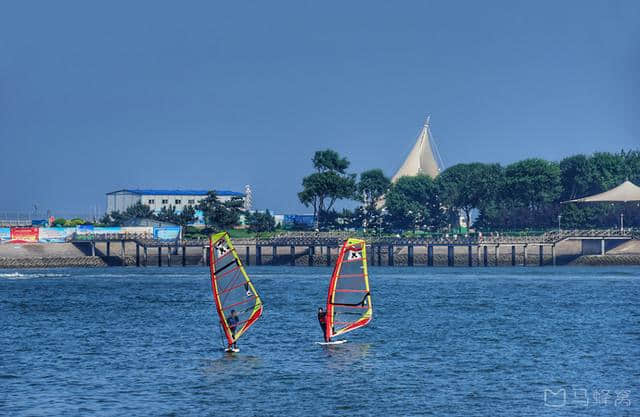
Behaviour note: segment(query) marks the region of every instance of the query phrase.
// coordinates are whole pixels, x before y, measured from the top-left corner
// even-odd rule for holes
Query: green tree
[[[405,229],[425,228],[436,229],[442,227],[446,222],[445,217],[438,194],[438,189],[433,179],[425,175],[401,177],[396,183],[392,185],[386,196],[386,208],[389,214],[391,225],[396,228]]]
[[[255,233],[266,232],[271,232],[275,230],[275,219],[267,209],[264,213],[256,212],[251,213],[247,213],[246,218],[246,222],[249,226],[249,230]]]
[[[560,169],[558,164],[540,159],[527,159],[511,164],[505,168],[505,179],[503,191],[503,197],[513,202],[515,206],[525,207],[534,211],[539,209],[544,205],[558,201],[562,190],[561,186]]]
[[[140,218],[154,218],[154,213],[150,206],[144,204],[138,201],[137,203],[129,207],[124,211],[123,215],[125,219]]]
[[[176,211],[175,206],[171,205],[167,206],[163,206],[160,211],[152,217],[163,222],[171,223],[175,224],[179,224],[179,215]]]
[[[100,223],[106,226],[118,226],[122,224],[126,220],[123,215],[123,214],[118,211],[113,211],[110,213],[105,213],[105,215],[100,219],[99,223]]]
[[[313,207],[317,228],[322,222],[322,216],[329,212],[337,200],[353,198],[356,188],[355,175],[345,173],[350,163],[345,158],[341,158],[335,151],[329,150],[315,152],[313,159],[313,165],[318,171],[302,179],[303,190],[298,195],[300,202],[307,206]]]
[[[215,191],[209,191],[206,198],[202,200],[198,206],[199,209],[203,211],[204,219],[207,226],[216,230],[224,230],[237,225],[240,220],[240,216],[243,206],[243,202],[242,198],[234,197],[227,201],[220,202]]]
[[[476,222],[477,227],[508,228],[550,227],[556,224],[558,214],[560,210],[559,203],[562,191],[561,174],[559,164],[539,159],[527,159],[507,166],[504,170],[504,180],[495,201],[490,201],[481,205],[479,218]]]
[[[314,155],[312,161],[315,169],[320,172],[324,172],[331,171],[343,174],[345,174],[346,169],[349,167],[350,163],[347,159],[342,157],[335,151],[330,149],[327,149],[323,151],[317,151]]]
[[[196,219],[196,211],[194,207],[190,205],[186,205],[182,210],[178,217],[178,224],[184,227],[185,227],[189,224],[193,223]]]
[[[114,211],[106,214],[100,219],[100,223],[109,226],[119,226],[123,224],[127,221],[134,218],[146,218],[151,219],[156,218],[152,209],[147,205],[137,202],[137,203],[127,208],[124,212]]]
[[[624,154],[625,164],[625,174],[628,179],[633,182],[637,185],[640,185],[640,151],[636,150],[637,151],[631,151]]]
[[[67,220],[63,218],[57,218],[53,221],[52,226],[57,227],[63,227],[65,224]]]
[[[589,159],[586,155],[579,154],[563,159],[559,164],[561,179],[562,191],[561,195],[563,200],[568,200],[577,198],[588,194],[593,187],[593,170]]]
[[[377,206],[381,198],[388,190],[391,184],[390,179],[384,175],[383,171],[379,169],[372,169],[364,172],[360,174],[360,179],[357,185],[358,198],[363,204],[361,208],[357,213],[353,213],[351,219],[361,219],[361,225],[365,228],[372,224],[376,224],[381,215],[381,211]]]
[[[66,226],[64,227],[75,227],[81,225],[90,224],[90,223],[80,218],[72,218],[74,219],[67,220],[64,225]]]
[[[447,169],[438,176],[436,180],[443,204],[453,210],[456,218],[459,211],[464,212],[467,226],[471,227],[471,210],[484,208],[495,199],[503,181],[503,171],[499,164],[469,163],[471,164],[457,164]]]
[[[616,154],[605,152],[596,153],[590,156],[578,155],[566,158],[560,162],[563,192],[561,197],[563,201],[579,198],[605,191],[621,184],[624,180],[633,176],[633,165],[637,152],[633,151],[629,152],[622,151]],[[567,227],[611,227],[618,221],[620,212],[624,211],[626,216],[628,206],[623,204],[595,203],[591,204],[565,204],[561,206],[562,223]]]
[[[559,165],[561,173],[561,181],[562,187],[561,200],[566,201],[593,194],[599,187],[594,180],[595,176],[590,156],[579,154],[562,159]],[[597,227],[591,220],[597,217],[601,218],[603,214],[603,206],[599,205],[589,205],[567,204],[561,206],[560,211],[563,221],[560,223],[567,227]]]
[[[592,186],[588,191],[589,194],[602,192],[621,184],[627,177],[628,173],[625,162],[625,156],[624,151],[618,154],[614,154],[606,152],[594,153],[590,159],[590,163],[593,174],[593,182]]]

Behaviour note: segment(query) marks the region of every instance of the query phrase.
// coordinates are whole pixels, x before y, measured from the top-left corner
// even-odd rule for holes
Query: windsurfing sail
[[[229,345],[235,343],[260,316],[263,310],[263,306],[260,298],[248,276],[236,251],[232,244],[229,236],[225,231],[210,236],[210,267],[212,291],[221,325]]]
[[[327,342],[334,337],[367,325],[372,319],[372,307],[367,268],[366,245],[364,240],[351,238],[342,245],[333,272],[328,292],[326,311],[326,329],[325,333]]]

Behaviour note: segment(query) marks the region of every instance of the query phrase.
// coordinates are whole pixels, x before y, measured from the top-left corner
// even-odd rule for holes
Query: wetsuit
[[[236,339],[235,338],[235,334],[237,326],[239,322],[239,318],[236,314],[235,318],[233,315],[227,318],[227,322],[229,326],[229,328],[231,332],[232,338]],[[236,347],[236,345],[234,342],[234,347]]]
[[[327,339],[326,330],[326,312],[319,312],[318,315],[318,320],[323,332],[325,340]]]

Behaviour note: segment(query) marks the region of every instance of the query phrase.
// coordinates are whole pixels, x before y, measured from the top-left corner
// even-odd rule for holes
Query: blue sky
[[[56,213],[87,213],[105,206],[105,193],[120,188],[214,188],[242,190],[246,183],[253,187],[256,207],[283,212],[307,212],[296,200],[302,177],[310,172],[312,153],[330,147],[349,157],[353,173],[380,167],[390,176],[411,147],[427,112],[432,115],[432,129],[446,164],[475,161],[508,163],[535,156],[556,160],[572,154],[640,148],[640,1],[488,2],[462,1],[258,2],[61,1],[15,2],[0,5],[0,211],[28,210],[35,203]]]

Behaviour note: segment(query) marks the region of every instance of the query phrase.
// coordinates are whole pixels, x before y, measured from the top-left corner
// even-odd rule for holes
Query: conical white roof
[[[396,182],[401,176],[414,176],[419,174],[423,174],[434,178],[439,174],[440,169],[434,155],[434,151],[429,134],[429,125],[427,120],[420,133],[414,146],[401,166],[392,178],[392,182]]]
[[[571,200],[563,203],[570,203],[574,202],[576,203],[599,202],[623,202],[640,201],[640,188],[628,180],[620,185],[608,191],[598,194],[578,199]]]

